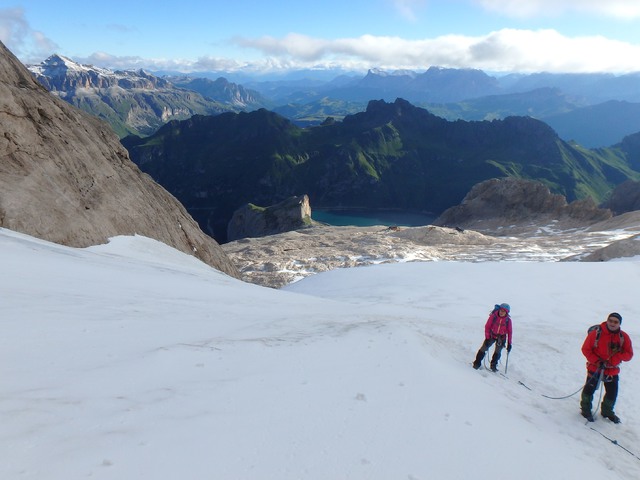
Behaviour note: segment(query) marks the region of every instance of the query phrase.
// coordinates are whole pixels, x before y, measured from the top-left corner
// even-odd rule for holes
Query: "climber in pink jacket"
[[[506,344],[507,352],[510,352],[512,347],[512,321],[510,317],[510,308],[509,304],[503,303],[494,307],[485,325],[485,339],[477,354],[472,366],[476,369],[480,368],[483,359],[486,353],[495,342],[495,349],[491,361],[491,370],[496,372],[498,362],[501,356],[502,350]]]

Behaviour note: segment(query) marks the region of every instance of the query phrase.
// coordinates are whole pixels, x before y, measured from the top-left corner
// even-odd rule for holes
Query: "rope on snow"
[[[612,439],[593,427],[590,427],[591,430],[597,433],[598,433],[605,438],[615,445],[621,448],[628,453],[633,456],[640,461],[640,457],[623,446],[619,444],[617,440]]]

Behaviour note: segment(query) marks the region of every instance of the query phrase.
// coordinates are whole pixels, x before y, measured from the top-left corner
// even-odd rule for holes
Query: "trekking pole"
[[[505,375],[507,374],[508,368],[509,355],[510,353],[508,350],[507,353],[505,365]]]
[[[600,387],[602,383],[603,378],[604,368],[600,368],[599,370],[598,377],[595,390],[597,391]],[[602,396],[602,390],[600,393],[600,396]]]

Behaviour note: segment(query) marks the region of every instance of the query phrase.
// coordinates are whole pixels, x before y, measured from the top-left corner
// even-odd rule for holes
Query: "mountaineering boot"
[[[493,355],[490,363],[490,367],[493,372],[498,372],[497,365],[500,359],[500,354],[499,349],[496,349],[496,350]]]
[[[583,416],[588,419],[591,418],[589,421],[593,421],[593,417],[591,413],[592,409],[592,404],[593,394],[589,395],[589,394],[582,393],[580,404],[582,417]]]
[[[593,416],[590,411],[582,410],[581,411],[581,415],[585,418],[590,422],[594,422],[595,420]]]
[[[473,368],[475,369],[479,369],[481,365],[481,363],[484,357],[485,353],[480,349],[477,353],[476,357],[473,363]]]
[[[620,423],[620,418],[615,415],[614,411],[615,399],[610,399],[605,396],[604,400],[602,402],[600,410],[603,417],[608,419],[614,423]]]
[[[610,399],[605,396],[605,397],[601,405],[601,415],[616,424],[620,423],[621,421],[620,419],[614,412],[615,399]]]
[[[616,424],[622,423],[619,417],[613,413],[609,413],[605,415],[603,412],[602,415],[603,417],[608,419],[612,422]]]

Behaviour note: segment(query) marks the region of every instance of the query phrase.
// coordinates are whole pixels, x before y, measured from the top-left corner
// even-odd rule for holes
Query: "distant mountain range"
[[[193,114],[215,115],[225,111],[249,111],[265,108],[281,114],[300,126],[318,125],[330,117],[337,120],[365,110],[370,99],[392,102],[397,98],[402,98],[448,120],[484,120],[501,119],[511,116],[530,116],[548,123],[565,140],[590,148],[610,146],[621,141],[625,136],[640,130],[640,74],[617,75],[601,74],[545,74],[491,76],[479,70],[432,67],[424,72],[371,70],[365,75],[340,75],[329,80],[318,78],[310,71],[305,78],[262,81],[249,81],[245,86],[230,82],[223,77],[212,79],[202,76],[172,74],[161,77],[142,71],[114,71],[78,64],[55,54],[39,65],[28,66],[30,70],[45,87],[67,101],[106,120],[121,137],[131,134],[144,136],[154,132],[169,120],[189,118]]]
[[[168,121],[175,119],[186,119],[195,114],[215,115],[230,110],[230,107],[214,100],[205,98],[194,91],[179,88],[172,83],[142,70],[132,71],[113,71],[76,63],[69,59],[58,55],[53,55],[40,64],[28,66],[29,70],[42,85],[56,95],[71,104],[108,122],[116,133],[121,137],[131,134],[148,135],[154,132]]]
[[[297,82],[286,95],[276,88],[275,82],[252,83],[250,87],[266,95],[274,95],[272,100],[281,105],[272,109],[301,125],[317,124],[323,122],[328,113],[338,119],[365,109],[368,100],[381,99],[389,102],[402,98],[448,120],[481,120],[502,119],[508,116],[532,116],[556,128],[562,139],[574,141],[588,148],[609,146],[619,142],[628,134],[640,131],[640,73],[619,76],[608,74],[539,74],[523,75],[517,74],[495,77],[478,70],[431,68],[421,74],[409,71],[389,72],[370,70],[365,77],[340,77],[337,82],[314,83],[304,86],[301,81]]]
[[[562,138],[575,141],[587,147],[592,148],[612,145],[619,142],[621,138],[640,131],[640,103],[633,103],[626,101],[610,100],[603,103],[576,108],[567,112],[548,115],[544,115],[540,118],[552,127]]]
[[[590,150],[565,142],[546,124],[530,117],[508,117],[503,120],[481,121],[448,121],[398,98],[395,102],[370,101],[365,112],[347,116],[341,121],[326,120],[322,125],[303,129],[276,113],[262,109],[248,113],[226,113],[216,116],[195,116],[188,120],[171,122],[148,138],[128,137],[122,140],[133,161],[180,200],[205,231],[221,242],[225,241],[227,224],[234,210],[247,203],[271,205],[293,195],[308,194],[312,208],[345,208],[396,209],[438,213],[459,203],[472,186],[486,179],[507,176],[541,181],[555,193],[563,194],[568,200],[590,197],[599,204],[614,187],[625,180],[640,180],[640,148],[634,136],[614,148]]]
[[[258,92],[228,81],[221,77],[214,80],[206,78],[193,78],[186,76],[180,76],[176,77],[163,77],[176,86],[182,88],[200,93],[203,97],[211,99],[224,105],[227,107],[231,107],[238,111],[242,110],[249,111],[261,108],[269,108],[275,106],[273,102]]]
[[[496,95],[524,93],[544,88],[556,89],[571,97],[578,99],[589,105],[612,100],[623,100],[631,102],[640,102],[640,73],[636,73],[618,76],[611,74],[553,74],[549,73],[531,74],[516,74],[501,76],[491,76],[480,70],[431,67],[422,74],[410,71],[386,72],[372,69],[362,78],[354,78],[349,82],[337,87],[332,87],[323,91],[321,95],[336,98],[357,100],[358,91],[366,91],[368,99],[377,99],[380,94],[388,101],[399,96],[417,104],[430,103],[449,103]],[[259,89],[257,83],[253,88]]]

